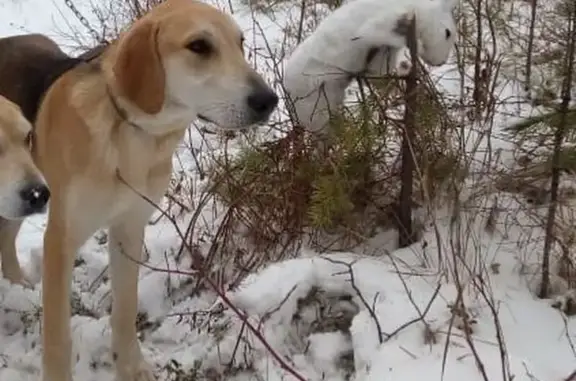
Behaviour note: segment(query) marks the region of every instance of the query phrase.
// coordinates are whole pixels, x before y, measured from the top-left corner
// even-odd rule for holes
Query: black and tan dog
[[[51,43],[43,42],[32,48],[35,53],[47,55],[45,69],[32,69],[40,76],[32,80],[23,72],[14,72],[12,86],[0,86],[0,91],[19,103],[29,119],[35,120],[34,159],[45,177],[51,193],[47,227],[44,238],[43,277],[43,381],[71,381],[70,305],[69,300],[73,264],[77,249],[100,227],[109,226],[110,271],[112,286],[112,350],[119,381],[150,381],[155,379],[152,371],[142,356],[136,330],[138,272],[145,227],[153,209],[148,200],[159,202],[168,184],[172,169],[172,156],[187,127],[196,118],[207,120],[224,129],[240,129],[267,120],[279,99],[243,57],[242,32],[231,17],[206,4],[191,0],[167,0],[132,25],[118,40],[107,47],[99,57],[87,63],[69,58]],[[12,236],[3,238],[13,241],[18,229],[10,228]],[[13,88],[16,83],[31,83],[23,89]],[[6,54],[0,44],[0,55]]]

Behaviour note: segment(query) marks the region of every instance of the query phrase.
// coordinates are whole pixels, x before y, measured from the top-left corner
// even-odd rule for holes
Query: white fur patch
[[[381,75],[395,72],[400,75],[406,75],[410,70],[409,59],[405,56],[406,49],[405,23],[415,17],[419,48],[419,55],[428,63],[434,65],[444,64],[450,55],[456,34],[452,10],[458,0],[352,0],[334,11],[319,24],[316,30],[295,49],[285,66],[284,79],[288,105],[304,128],[316,132],[321,131],[327,124],[330,114],[339,108],[343,102],[345,91],[351,81],[351,75],[356,75],[366,70],[369,75]],[[369,51],[374,48],[382,48],[370,62],[368,68],[366,60]]]

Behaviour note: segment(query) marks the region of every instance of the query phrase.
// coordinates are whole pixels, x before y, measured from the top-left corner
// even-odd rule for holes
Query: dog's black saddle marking
[[[65,73],[83,63],[91,62],[100,56],[107,45],[100,45],[76,57],[72,57],[63,52],[54,41],[45,36],[38,34],[31,34],[0,38],[0,94],[18,105],[27,119],[34,125],[43,96],[56,80]]]

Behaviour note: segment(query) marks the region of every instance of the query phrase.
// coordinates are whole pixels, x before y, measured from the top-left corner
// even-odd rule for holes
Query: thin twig
[[[371,316],[376,328],[378,335],[379,342],[381,345],[384,341],[384,334],[387,340],[390,335],[383,332],[382,328],[374,308],[372,308],[361,292],[356,283],[353,269],[353,265],[357,262],[355,261],[348,263],[343,261],[335,260],[321,255],[321,258],[331,263],[346,266],[347,269],[346,272],[349,275],[350,279],[349,279],[351,286],[360,300],[363,305]]]

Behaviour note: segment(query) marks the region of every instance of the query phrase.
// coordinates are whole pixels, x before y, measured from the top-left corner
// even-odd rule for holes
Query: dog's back
[[[72,58],[62,51],[54,41],[41,34],[30,34],[0,38],[0,94],[17,104],[21,109],[24,115],[30,122],[34,124],[41,99],[50,86],[61,75],[81,62],[82,58]]]

